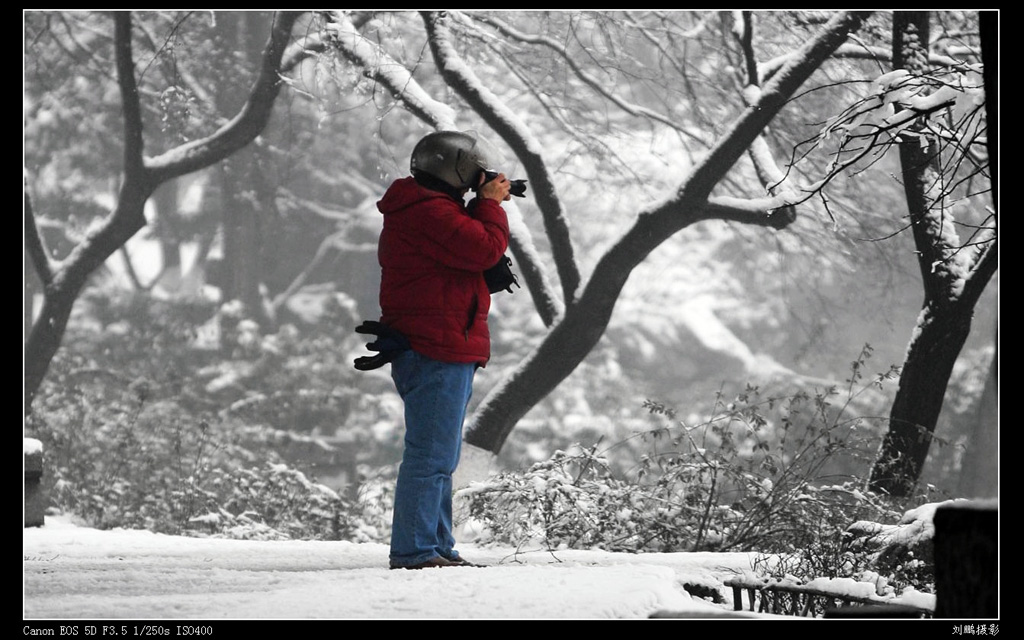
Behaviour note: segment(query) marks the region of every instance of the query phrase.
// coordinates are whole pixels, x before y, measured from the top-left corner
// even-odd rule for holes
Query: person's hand
[[[486,177],[482,171],[480,178],[481,185],[478,191],[479,196],[483,198],[489,198],[499,202],[506,201],[511,199],[510,188],[510,181],[503,173],[499,173],[497,177],[485,183]]]

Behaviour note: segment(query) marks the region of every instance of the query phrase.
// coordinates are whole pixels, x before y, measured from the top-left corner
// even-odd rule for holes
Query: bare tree
[[[301,13],[283,12],[275,15],[269,39],[264,49],[260,69],[246,100],[235,116],[210,135],[181,145],[155,157],[146,157],[142,114],[136,68],[132,52],[132,15],[128,12],[113,12],[116,78],[123,112],[123,149],[121,182],[114,207],[98,227],[76,245],[67,257],[58,262],[50,258],[36,224],[30,201],[30,184],[25,185],[25,216],[26,250],[43,285],[43,304],[38,317],[33,324],[25,348],[25,411],[30,413],[32,401],[62,340],[73,305],[90,275],[145,225],[144,205],[159,185],[177,177],[211,166],[243,148],[258,136],[269,120],[275,100],[283,84],[280,73],[293,28]]]
[[[954,175],[943,164],[943,146],[948,144],[930,128],[925,118],[915,118],[898,143],[909,217],[925,293],[924,305],[913,332],[901,373],[899,387],[890,412],[889,428],[869,480],[870,489],[900,496],[909,495],[920,476],[942,406],[950,375],[969,333],[976,303],[997,268],[997,247],[994,216],[991,227],[968,243],[961,239],[946,201],[950,196]],[[893,27],[893,67],[914,76],[925,78],[929,72],[927,51],[929,39],[930,16],[929,12],[895,12]],[[958,141],[952,153],[955,162],[965,162],[973,151],[970,142]],[[913,110],[915,106],[907,105],[903,110]]]
[[[996,214],[984,210],[983,195],[994,192],[996,154],[989,145],[994,136],[983,117],[994,88],[970,62],[977,59],[977,50],[959,50],[960,60],[929,51],[930,12],[895,12],[891,54],[870,49],[865,50],[879,62],[891,62],[892,70],[876,78],[868,94],[830,119],[808,146],[812,149],[824,146],[828,140],[839,140],[829,168],[812,189],[805,189],[809,197],[820,196],[827,206],[824,187],[841,176],[864,171],[865,167],[881,161],[893,147],[898,150],[908,223],[899,230],[912,232],[925,298],[907,350],[886,433],[868,483],[870,489],[904,497],[910,493],[920,477],[939,416],[952,370],[969,334],[976,304],[998,265]],[[956,207],[980,223],[962,222],[952,215]],[[809,158],[810,148],[799,153]]]
[[[924,303],[907,349],[886,432],[868,483],[872,490],[907,496],[920,477],[942,406],[952,369],[968,337],[976,304],[997,267],[997,229],[995,212],[984,211],[984,194],[994,196],[997,152],[989,145],[996,135],[984,116],[995,90],[989,79],[991,58],[984,59],[985,80],[971,61],[977,61],[977,50],[959,50],[960,60],[930,51],[930,12],[895,12],[891,54],[869,48],[857,56],[870,55],[880,62],[891,62],[891,70],[877,78],[868,94],[830,119],[809,146],[816,149],[830,140],[839,140],[828,170],[807,196],[823,195],[825,186],[840,176],[856,173],[883,159],[892,148],[898,149],[908,222],[900,231],[912,231],[918,268],[924,287]],[[962,222],[952,214],[956,207],[981,223]]]

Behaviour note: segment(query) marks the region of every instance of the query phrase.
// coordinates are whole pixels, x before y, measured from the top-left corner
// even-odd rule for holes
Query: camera
[[[517,197],[525,197],[527,180],[521,179],[517,180],[510,180],[510,194]],[[488,170],[484,170],[485,179],[483,185],[498,177],[498,172]],[[477,191],[479,191],[479,187],[477,187]]]

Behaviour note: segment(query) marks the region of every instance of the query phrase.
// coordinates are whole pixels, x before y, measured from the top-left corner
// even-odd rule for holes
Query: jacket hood
[[[377,208],[382,214],[386,215],[403,210],[411,206],[428,200],[439,199],[454,199],[449,194],[429,189],[419,184],[414,177],[406,177],[395,181],[387,190],[381,200],[377,202]]]

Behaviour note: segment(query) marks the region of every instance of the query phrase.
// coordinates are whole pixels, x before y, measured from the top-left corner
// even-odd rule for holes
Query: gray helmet
[[[441,131],[428,134],[417,143],[411,155],[410,168],[413,173],[422,172],[430,175],[458,189],[468,188],[476,185],[481,170],[490,168],[490,159],[475,136],[466,133],[454,131]]]

